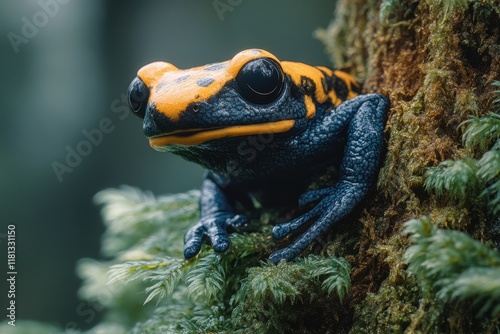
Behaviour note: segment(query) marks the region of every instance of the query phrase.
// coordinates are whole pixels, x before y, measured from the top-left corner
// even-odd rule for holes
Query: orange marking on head
[[[331,90],[328,95],[332,104],[336,107],[342,103],[343,101],[339,98],[334,90]]]
[[[357,93],[353,91],[352,87],[355,86],[359,88],[361,88],[359,84],[353,76],[345,72],[337,70],[333,71],[333,74],[345,82],[346,85],[348,90],[347,99],[350,99],[357,96],[358,95]]]
[[[137,75],[150,89],[150,101],[154,101],[157,110],[172,120],[178,120],[180,116],[187,108],[192,103],[202,102],[207,100],[219,92],[229,81],[234,79],[240,70],[245,64],[254,59],[265,57],[273,59],[279,63],[279,60],[273,55],[266,51],[258,49],[249,49],[241,52],[234,56],[231,60],[219,63],[211,64],[190,69],[184,70],[179,69],[168,63],[158,62],[149,64],[143,67],[138,71]]]
[[[316,106],[311,96],[305,95],[304,98],[304,102],[306,110],[306,118],[310,119],[314,117],[316,113]]]
[[[315,100],[320,103],[324,103],[328,98],[323,89],[322,83],[323,73],[316,67],[308,65],[303,63],[296,62],[283,61],[281,64],[283,68],[285,73],[289,75],[295,85],[300,86],[301,84],[301,77],[304,76],[312,80],[315,84],[315,89],[314,96]]]
[[[333,70],[327,67],[323,66],[317,66],[317,68],[324,72],[329,76],[332,76],[333,74]]]
[[[147,86],[151,86],[155,82],[164,74],[168,72],[178,71],[178,68],[172,64],[167,62],[157,61],[144,66],[138,71],[137,75]]]

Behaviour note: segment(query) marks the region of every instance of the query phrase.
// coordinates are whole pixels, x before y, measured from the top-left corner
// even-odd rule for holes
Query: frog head
[[[142,67],[129,87],[128,94],[130,107],[136,115],[143,119],[143,130],[149,140],[150,146],[159,151],[175,150],[178,146],[194,146],[201,145],[217,140],[263,133],[280,133],[290,131],[299,119],[304,119],[308,113],[308,109],[293,102],[293,89],[294,85],[290,76],[286,75],[279,60],[269,52],[259,49],[249,49],[241,52],[228,61],[182,70],[167,62],[155,62]]]

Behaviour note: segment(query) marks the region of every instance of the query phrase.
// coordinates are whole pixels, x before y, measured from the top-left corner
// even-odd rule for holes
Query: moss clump
[[[409,263],[408,271],[417,277],[422,290],[423,300],[428,304],[437,304],[438,308],[434,307],[434,320],[441,320],[445,316],[454,316],[455,312],[463,314],[476,315],[466,322],[458,322],[466,332],[485,332],[494,324],[498,325],[498,315],[500,315],[500,253],[479,242],[462,232],[438,229],[426,216],[420,219],[411,220],[407,222],[405,232],[410,234],[414,245],[407,249],[404,255],[405,260]],[[446,309],[446,305],[450,313],[446,315]]]
[[[300,332],[338,326],[340,316],[345,310],[341,302],[350,289],[350,264],[345,259],[313,255],[290,262],[282,262],[277,265],[264,261],[276,245],[270,239],[269,225],[259,225],[259,231],[230,235],[232,247],[223,254],[215,253],[208,245],[204,246],[199,255],[188,261],[181,256],[183,245],[175,240],[181,240],[188,227],[197,221],[198,192],[156,198],[132,188],[106,190],[97,195],[98,202],[103,204],[103,215],[107,228],[103,243],[113,243],[104,247],[112,257],[109,262],[85,261],[80,263],[79,272],[85,279],[81,292],[82,299],[91,300],[104,293],[112,285],[114,292],[105,306],[110,308],[102,324],[122,326],[130,333],[157,333],[160,328],[162,332],[175,333],[223,332],[289,333]],[[109,268],[109,282],[103,284],[100,268]],[[122,299],[129,294],[135,296],[130,301]],[[166,238],[173,239],[173,243],[165,243]],[[140,229],[143,224],[148,224],[148,228]]]

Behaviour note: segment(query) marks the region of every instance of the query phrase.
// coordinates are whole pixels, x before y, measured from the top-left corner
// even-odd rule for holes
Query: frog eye
[[[129,84],[128,93],[128,102],[131,109],[137,117],[144,118],[147,106],[147,102],[149,97],[149,90],[147,86],[137,77]]]
[[[284,79],[283,72],[280,65],[275,61],[269,58],[259,58],[246,63],[240,70],[236,78],[236,82],[238,86],[240,94],[243,98],[250,102],[258,104],[267,104],[273,102],[278,98],[282,90],[284,83]]]

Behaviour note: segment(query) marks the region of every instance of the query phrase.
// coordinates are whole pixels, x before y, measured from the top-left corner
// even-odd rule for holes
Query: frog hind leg
[[[283,259],[290,260],[297,256],[316,239],[347,214],[366,196],[377,174],[383,145],[383,134],[388,106],[388,101],[385,96],[378,94],[368,94],[359,96],[340,104],[332,114],[333,127],[332,131],[336,132],[347,126],[346,146],[340,168],[340,179],[333,187],[306,192],[298,202],[302,205],[315,201],[319,201],[313,209],[301,216],[290,221],[276,225],[273,229],[273,237],[278,240],[283,238],[313,218],[318,218],[315,222],[289,246],[278,250],[271,254],[269,258],[271,262],[276,263]]]

